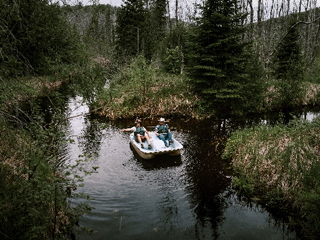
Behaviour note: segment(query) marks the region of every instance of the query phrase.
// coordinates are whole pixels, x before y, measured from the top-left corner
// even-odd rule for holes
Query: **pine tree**
[[[292,20],[288,29],[288,33],[282,41],[273,59],[273,74],[277,80],[277,85],[280,97],[280,104],[282,108],[290,108],[294,107],[298,104],[297,100],[301,99],[302,91],[303,67],[303,59],[301,51],[301,47],[299,41],[299,34],[297,28],[291,26],[295,24]]]
[[[299,34],[296,27],[291,27],[295,22],[291,22],[290,26],[288,29],[288,33],[281,43],[274,57],[273,62],[274,75],[277,79],[292,78],[297,78],[301,77],[302,70],[301,68],[302,64],[302,60],[301,47],[299,43]]]
[[[159,44],[162,41],[165,30],[166,18],[165,20],[166,8],[166,0],[161,0],[143,1],[141,0],[127,0],[118,12],[117,19],[116,34],[117,32],[116,49],[118,54],[124,54],[128,56],[142,55],[150,60],[155,53],[159,51]]]
[[[187,68],[192,78],[192,82],[194,89],[203,99],[201,106],[208,111],[214,110],[221,113],[242,111],[249,100],[246,96],[247,91],[254,90],[247,86],[251,84],[249,76],[246,71],[248,56],[245,50],[248,43],[241,42],[241,35],[245,30],[241,24],[246,15],[240,12],[237,0],[206,0],[203,6],[199,6],[202,16],[197,19],[197,23],[194,29],[195,33],[192,38]]]
[[[23,74],[28,70],[34,70],[38,72],[45,72],[54,64],[58,64],[75,61],[77,57],[79,42],[73,35],[74,32],[63,17],[61,12],[61,8],[58,3],[50,4],[48,0],[34,0],[22,1],[2,0],[0,3],[0,47],[1,51],[0,64],[0,71],[7,75]]]
[[[166,13],[167,1],[165,0],[154,0],[152,1],[151,2],[151,7],[149,11],[148,12],[147,25],[146,23],[147,30],[147,34],[146,38],[147,46],[145,47],[149,48],[145,51],[147,59],[151,59],[153,55],[158,53],[161,49],[162,43],[163,42],[166,31]]]
[[[116,30],[117,39],[116,40],[116,49],[118,54],[125,54],[131,56],[140,54],[142,49],[143,42],[141,37],[145,27],[145,11],[144,6],[142,0],[128,0],[124,2],[124,3],[118,13],[117,19]]]

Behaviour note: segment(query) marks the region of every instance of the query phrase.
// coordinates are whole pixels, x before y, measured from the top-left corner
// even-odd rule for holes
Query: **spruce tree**
[[[299,104],[299,99],[301,99],[303,93],[302,89],[303,69],[303,59],[301,51],[301,47],[299,41],[299,35],[297,27],[291,27],[295,24],[292,20],[288,29],[287,34],[284,39],[280,42],[280,46],[274,56],[272,68],[274,77],[277,79],[277,87],[280,97],[280,106],[283,108],[292,108]]]
[[[142,0],[128,0],[124,1],[124,5],[122,5],[120,10],[119,10],[117,18],[116,31],[117,38],[116,39],[116,49],[118,54],[123,54],[131,56],[138,55],[141,53],[143,42],[142,38],[145,26],[145,11],[144,6]]]
[[[295,22],[291,22],[289,29],[288,27],[288,32],[284,39],[282,40],[273,60],[274,66],[273,64],[274,75],[277,79],[294,78],[300,77],[302,72],[301,69],[302,64],[302,60],[301,47],[299,43],[299,36],[298,31],[296,27],[291,27]]]
[[[55,64],[68,63],[76,61],[79,56],[80,50],[79,46],[80,44],[79,40],[74,37],[75,32],[62,16],[61,8],[58,3],[51,4],[49,0],[34,0],[22,1],[2,0],[0,3],[0,46],[1,53],[0,62],[0,74],[10,75],[23,74],[33,69],[39,73],[47,72],[50,67]]]
[[[206,0],[203,5],[199,7],[201,11],[201,16],[197,18],[194,35],[191,39],[190,52],[187,69],[192,78],[192,82],[195,92],[199,94],[203,100],[200,106],[207,111],[215,111],[220,113],[241,112],[245,107],[248,101],[249,92],[255,90],[250,88],[250,84],[254,86],[249,77],[246,71],[248,56],[245,50],[248,44],[241,41],[241,35],[245,30],[241,24],[246,15],[240,12],[237,0]]]
[[[147,25],[146,23],[147,31],[147,47],[146,56],[147,60],[152,58],[154,54],[158,54],[162,49],[163,43],[165,38],[164,37],[166,33],[166,13],[167,1],[165,0],[152,0],[150,5],[151,7],[149,11],[148,12]]]
[[[117,53],[121,55],[125,54],[127,56],[143,55],[145,57],[150,60],[159,50],[159,46],[163,39],[166,23],[165,19],[166,9],[166,0],[154,0],[150,1],[134,0],[126,0],[119,11],[117,17],[116,34],[117,32],[116,47]]]

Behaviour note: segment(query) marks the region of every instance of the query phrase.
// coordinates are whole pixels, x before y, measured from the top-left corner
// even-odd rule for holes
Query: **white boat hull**
[[[152,149],[148,149],[148,146],[147,141],[143,142],[144,148],[141,148],[141,147],[140,143],[135,141],[134,138],[134,133],[130,134],[130,143],[131,145],[142,159],[151,159],[157,156],[158,155],[167,155],[176,156],[180,155],[183,148],[182,144],[180,144],[177,140],[173,139],[173,143],[167,147],[164,145],[163,141],[158,138],[155,134],[154,132],[149,132],[151,137],[150,142]]]

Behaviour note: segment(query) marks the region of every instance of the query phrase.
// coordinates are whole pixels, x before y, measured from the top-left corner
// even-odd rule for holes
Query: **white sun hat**
[[[165,122],[165,119],[161,117],[158,121],[161,122]]]

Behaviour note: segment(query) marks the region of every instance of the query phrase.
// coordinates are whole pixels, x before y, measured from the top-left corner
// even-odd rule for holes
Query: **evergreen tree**
[[[154,53],[159,53],[160,50],[161,52],[161,46],[160,48],[158,47],[163,45],[164,37],[166,33],[166,13],[167,1],[165,0],[154,0],[151,5],[150,15],[149,20],[147,25],[149,28],[148,32],[149,32],[148,40],[150,48],[150,55],[145,57],[149,58],[150,59]]]
[[[277,84],[280,97],[280,105],[284,108],[289,108],[294,107],[298,104],[297,100],[301,99],[303,93],[302,89],[303,69],[303,59],[301,51],[301,47],[299,41],[299,34],[297,28],[291,26],[295,24],[292,20],[288,29],[288,33],[282,41],[273,59],[273,74],[277,80]]]
[[[142,52],[144,42],[141,36],[144,31],[145,27],[145,11],[144,6],[142,0],[128,0],[124,2],[124,3],[118,13],[116,27],[116,33],[117,37],[116,42],[116,49],[119,54],[125,54],[131,56],[138,55]]]
[[[294,78],[300,78],[302,73],[302,60],[301,47],[299,43],[299,34],[297,28],[291,26],[295,23],[291,22],[290,26],[288,29],[288,33],[280,44],[279,48],[275,54],[273,61],[274,65],[273,64],[274,75],[277,79]]]
[[[248,55],[245,50],[247,43],[241,42],[241,35],[245,30],[241,24],[246,15],[240,12],[237,0],[206,0],[200,8],[202,16],[198,18],[193,37],[191,38],[190,51],[187,68],[192,78],[192,82],[194,89],[203,99],[201,106],[207,110],[214,110],[221,113],[236,112],[241,112],[245,107],[248,101],[249,91],[256,91],[250,88],[250,85],[254,86],[250,79],[246,69],[248,62]]]
[[[116,44],[116,49],[119,54],[125,54],[130,56],[141,55],[150,60],[155,53],[159,52],[159,47],[161,44],[165,31],[166,21],[165,17],[166,11],[166,0],[143,1],[141,0],[127,0],[118,13],[116,31],[117,35]]]
[[[59,4],[49,4],[49,0],[34,0],[22,1],[2,0],[0,3],[0,46],[1,52],[0,65],[2,74],[10,75],[21,74],[25,73],[27,69],[33,69],[39,71],[46,71],[53,64],[59,64],[63,62],[67,62],[76,61],[79,42],[74,38],[72,29],[63,18]]]

